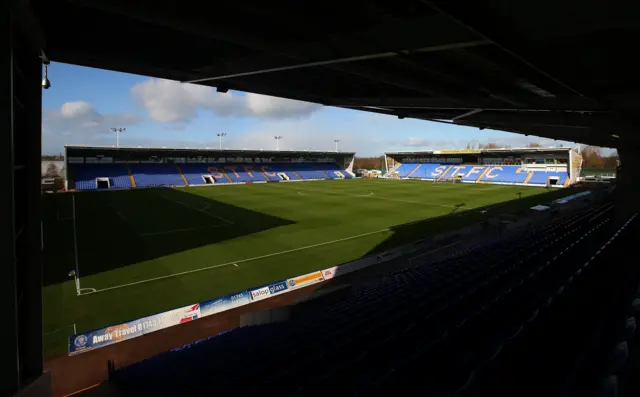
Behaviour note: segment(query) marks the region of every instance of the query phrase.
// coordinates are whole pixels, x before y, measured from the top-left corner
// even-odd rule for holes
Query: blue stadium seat
[[[127,164],[70,164],[69,166],[73,169],[75,188],[77,190],[97,190],[96,178],[108,178],[110,183],[110,188],[132,188],[128,172]]]
[[[473,166],[463,165],[457,164],[453,164],[452,166],[447,169],[445,173],[440,177],[443,179],[448,179],[465,176],[468,171],[470,171]]]
[[[224,171],[228,176],[232,182],[244,182],[265,181],[267,180],[260,170],[260,167],[256,167],[255,165],[245,164],[227,164],[223,166]]]
[[[202,176],[213,176],[215,183],[229,183],[229,180],[222,171],[223,164],[214,164],[192,163],[188,163],[184,164],[179,164],[180,169],[190,185],[202,185],[207,184]]]
[[[296,175],[293,168],[293,164],[275,163],[264,163],[259,166],[263,169],[265,173],[270,173],[269,178],[272,180],[281,180],[277,173],[285,173],[290,180],[302,180],[302,178]]]
[[[397,168],[396,172],[398,172],[398,175],[403,178],[408,176],[417,166],[419,164],[415,163],[403,163]]]
[[[417,178],[431,180],[435,180],[447,169],[448,165],[442,164],[428,163],[424,163],[409,176],[412,178]]]
[[[489,166],[487,171],[479,182],[509,183],[524,183],[528,176],[528,172],[524,172],[520,166]]]
[[[130,168],[137,186],[138,187],[169,186],[180,186],[185,184],[178,172],[178,170],[175,164],[130,164]]]
[[[456,164],[416,163],[403,163],[397,170],[399,176],[404,178],[408,177],[411,178],[431,180],[442,179],[450,179],[456,177],[462,177],[462,181],[469,182],[496,183],[503,183],[524,184],[531,173],[531,177],[527,184],[536,185],[547,185],[548,177],[558,177],[556,185],[560,186],[564,185],[568,177],[566,173],[558,172],[536,171],[525,171],[522,167],[509,165],[501,166],[465,165]]]
[[[555,172],[535,171],[532,177],[528,182],[528,184],[533,185],[547,185],[549,181],[549,178],[558,178],[556,184],[561,186],[565,183],[568,176],[566,173]]]
[[[334,163],[258,163],[254,164],[238,163],[228,163],[144,164],[137,163],[129,165],[137,187],[164,186],[176,186],[185,185],[179,170],[181,171],[189,185],[203,185],[208,183],[203,177],[208,176],[213,177],[215,183],[228,183],[233,182],[242,183],[276,181],[281,181],[280,173],[285,173],[290,180],[339,179],[352,179],[352,175]],[[97,165],[86,164],[72,166],[76,176],[76,188],[80,190],[97,189],[96,178],[103,177],[108,177],[112,188],[132,187],[130,181],[126,164],[119,164]]]
[[[463,181],[471,181],[469,182],[477,181],[479,178],[488,167],[486,166],[482,166],[474,165],[472,166],[468,166],[462,178]]]

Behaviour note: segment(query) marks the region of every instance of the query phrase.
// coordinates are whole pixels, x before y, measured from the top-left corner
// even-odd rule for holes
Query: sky
[[[53,62],[48,69],[51,88],[43,91],[43,154],[61,154],[64,144],[103,145],[116,145],[116,137],[110,127],[123,127],[127,130],[120,134],[120,146],[211,148],[219,147],[218,133],[226,133],[222,143],[222,148],[237,149],[276,149],[275,135],[282,136],[279,149],[296,150],[335,150],[334,140],[339,139],[339,151],[355,151],[358,156],[377,156],[389,151],[441,149],[463,149],[467,144],[491,143],[520,147],[532,142],[548,146],[577,146],[572,143],[485,129],[472,128],[414,119],[399,119],[393,116],[343,109],[255,94],[233,91],[223,94],[208,87]]]

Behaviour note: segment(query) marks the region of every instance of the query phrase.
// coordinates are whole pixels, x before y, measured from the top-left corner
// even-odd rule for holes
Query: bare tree
[[[378,157],[356,157],[354,160],[354,168],[359,169],[377,169],[382,170],[384,167],[384,159],[383,155]]]
[[[53,163],[49,163],[45,172],[45,175],[43,176],[50,178],[55,178],[60,176],[60,173],[58,167]]]

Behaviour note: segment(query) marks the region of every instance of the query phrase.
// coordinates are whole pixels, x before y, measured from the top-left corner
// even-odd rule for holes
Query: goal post
[[[457,175],[459,176],[444,178],[440,179],[436,179],[435,182],[446,183],[462,183],[462,175]]]

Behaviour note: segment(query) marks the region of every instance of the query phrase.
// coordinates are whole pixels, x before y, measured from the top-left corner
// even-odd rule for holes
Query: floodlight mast
[[[226,133],[219,133],[215,134],[219,137],[219,148],[221,151],[222,147],[222,138],[228,134]]]
[[[126,128],[115,127],[111,127],[110,130],[116,133],[116,147],[119,147],[119,133],[127,131],[126,130]]]

